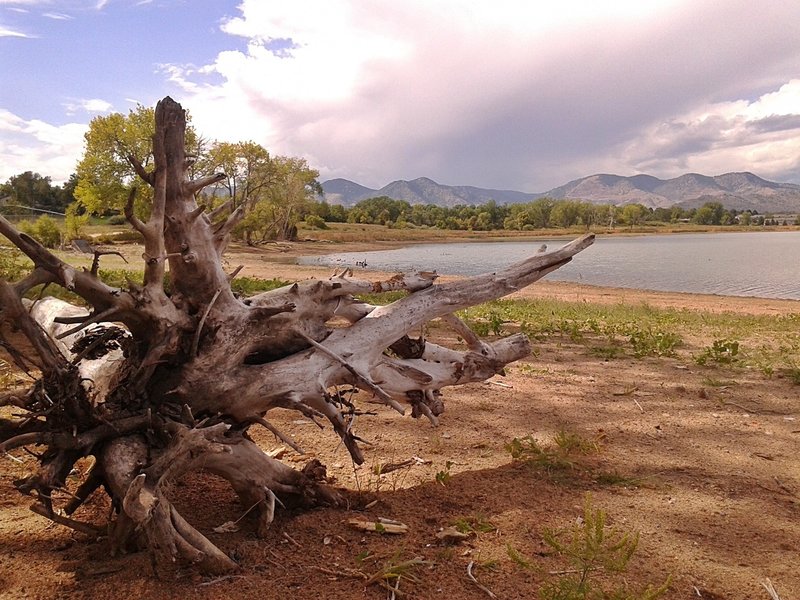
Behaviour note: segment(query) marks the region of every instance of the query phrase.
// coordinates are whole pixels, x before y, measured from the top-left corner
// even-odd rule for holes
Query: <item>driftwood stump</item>
[[[564,264],[594,241],[589,234],[553,252],[538,254],[498,272],[444,284],[434,284],[435,273],[406,274],[375,282],[358,279],[345,272],[324,280],[309,280],[242,300],[233,293],[221,259],[230,234],[245,212],[208,211],[195,200],[199,191],[225,176],[220,174],[189,181],[184,145],[185,114],[180,105],[165,97],[156,108],[156,131],[153,141],[154,171],[147,171],[130,158],[141,179],[155,190],[149,219],[144,223],[133,214],[134,191],[124,212],[130,224],[144,236],[144,283],[117,290],[100,281],[96,270],[76,270],[0,217],[0,232],[35,263],[31,274],[17,282],[0,281],[0,345],[17,365],[37,377],[30,390],[0,395],[0,405],[13,405],[22,418],[0,420],[0,454],[26,446],[39,446],[39,471],[15,483],[21,492],[36,495],[35,511],[64,524],[92,531],[67,517],[101,485],[112,498],[116,510],[109,524],[111,548],[123,549],[134,543],[148,547],[160,561],[186,560],[213,574],[237,569],[236,563],[181,517],[166,495],[170,482],[193,470],[207,470],[228,480],[247,507],[257,505],[258,532],[267,531],[277,503],[290,499],[305,505],[336,504],[339,495],[315,475],[320,469],[296,470],[265,454],[247,435],[248,427],[262,425],[292,445],[267,419],[269,410],[279,407],[297,410],[307,417],[329,420],[356,463],[364,461],[352,425],[352,406],[336,392],[341,385],[362,389],[398,411],[435,422],[443,409],[441,388],[487,379],[530,352],[528,338],[520,333],[489,343],[478,338],[453,312],[520,290]],[[408,337],[408,333],[437,317],[453,327],[468,345],[465,353]],[[51,492],[63,486],[77,459],[93,455],[96,464],[66,506],[54,507]],[[82,297],[90,309],[79,308],[50,297],[32,303],[22,298],[39,284],[58,284]],[[408,296],[378,308],[355,299],[355,294],[403,289]],[[171,282],[169,294],[164,289],[164,275],[168,266]],[[331,327],[333,317],[341,317],[348,326]]]

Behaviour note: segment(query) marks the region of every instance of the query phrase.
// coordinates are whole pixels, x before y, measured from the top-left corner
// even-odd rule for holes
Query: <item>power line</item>
[[[65,217],[65,213],[43,209],[36,208],[22,205],[8,204],[0,204],[0,206],[14,208],[19,208],[37,212],[46,213],[60,216]]]

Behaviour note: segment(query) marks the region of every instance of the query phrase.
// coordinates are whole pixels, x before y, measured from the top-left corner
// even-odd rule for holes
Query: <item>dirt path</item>
[[[386,590],[363,579],[386,571],[388,564],[418,559],[398,584],[404,598],[486,599],[488,595],[466,574],[469,564],[476,579],[500,599],[535,598],[542,586],[569,575],[570,567],[541,540],[544,530],[570,527],[580,516],[588,493],[594,506],[607,512],[609,524],[620,531],[639,532],[639,547],[623,577],[609,578],[590,573],[609,588],[627,581],[632,591],[671,578],[670,599],[770,599],[762,584],[769,577],[784,600],[800,597],[800,465],[797,454],[800,432],[798,389],[788,378],[766,377],[757,371],[726,366],[700,367],[689,358],[696,348],[683,348],[677,358],[619,358],[608,361],[591,354],[586,345],[555,335],[535,344],[537,354],[510,367],[506,377],[446,391],[447,410],[438,429],[360,399],[375,415],[361,417],[355,429],[370,442],[363,467],[354,468],[335,435],[292,413],[276,414],[272,421],[327,465],[335,484],[349,490],[351,507],[303,512],[281,511],[266,540],[255,539],[244,518],[240,532],[216,535],[211,528],[240,517],[244,510],[221,480],[199,476],[175,488],[179,508],[220,546],[241,561],[242,571],[234,577],[208,580],[183,569],[153,575],[147,555],[110,558],[102,542],[92,543],[27,511],[29,501],[12,490],[12,481],[23,474],[28,456],[14,453],[22,463],[0,456],[0,598],[185,598],[387,598]],[[545,282],[521,293],[527,297],[545,296],[590,302],[637,303],[712,311],[726,310],[759,314],[800,313],[800,303],[619,290]],[[561,469],[512,462],[507,443],[531,434],[546,448],[560,430],[597,444],[596,452],[569,454],[573,466]],[[263,253],[239,253],[229,262],[245,265],[244,275],[296,279],[329,274],[326,269],[286,265]],[[407,535],[395,536],[358,532],[346,523],[353,518],[392,518],[410,526]],[[436,538],[438,529],[459,522],[487,529],[452,547]],[[77,518],[88,522],[110,510],[106,500],[98,495]],[[253,431],[265,450],[279,445],[270,434]],[[379,476],[381,465],[409,460],[411,465]],[[433,328],[435,340],[458,344],[445,329]],[[300,466],[310,457],[287,452],[285,461]]]

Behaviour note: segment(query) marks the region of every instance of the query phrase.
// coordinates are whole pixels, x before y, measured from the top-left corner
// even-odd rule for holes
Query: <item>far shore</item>
[[[674,292],[664,292],[625,288],[603,287],[567,282],[541,280],[509,297],[526,299],[547,298],[569,301],[603,304],[645,304],[660,308],[696,310],[715,313],[729,312],[758,315],[780,315],[800,313],[800,300],[773,299]],[[295,262],[299,256],[319,255],[331,253],[387,250],[424,242],[419,240],[409,241],[392,241],[330,243],[322,241],[309,241],[271,244],[256,247],[234,246],[229,249],[228,259],[232,265],[244,265],[242,275],[291,281],[312,278],[328,278],[334,270],[330,267],[310,265],[299,265]],[[370,280],[378,280],[395,274],[359,268],[354,272],[354,276]],[[440,276],[439,282],[454,280],[457,276]]]

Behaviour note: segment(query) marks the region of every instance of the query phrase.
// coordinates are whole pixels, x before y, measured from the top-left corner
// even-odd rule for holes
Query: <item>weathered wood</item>
[[[264,535],[281,503],[336,504],[340,497],[326,486],[321,464],[298,471],[265,454],[246,435],[251,424],[260,424],[297,448],[265,419],[271,408],[290,408],[312,419],[326,417],[356,462],[364,461],[350,413],[336,390],[341,386],[357,387],[398,410],[436,423],[444,410],[442,388],[487,379],[530,352],[528,337],[519,334],[488,342],[477,337],[453,312],[521,289],[563,265],[594,241],[588,234],[553,252],[537,254],[494,273],[437,285],[435,273],[405,273],[379,282],[356,278],[347,270],[326,280],[305,281],[243,300],[233,294],[221,257],[231,230],[247,212],[248,201],[220,222],[229,207],[207,213],[194,197],[203,187],[220,180],[221,174],[189,180],[184,146],[185,114],[179,104],[166,97],[156,107],[156,131],[153,141],[154,171],[147,171],[131,157],[133,168],[154,191],[149,218],[144,223],[133,214],[134,189],[125,208],[126,219],[144,236],[144,283],[117,290],[101,282],[96,273],[73,268],[0,217],[0,231],[36,265],[30,275],[15,283],[0,282],[0,340],[19,366],[42,377],[31,389],[6,401],[36,417],[0,428],[0,449],[7,451],[27,445],[46,446],[40,470],[17,485],[23,493],[38,492],[43,512],[52,514],[51,490],[62,486],[76,459],[93,454],[97,463],[68,505],[70,514],[98,487],[108,490],[119,510],[109,527],[112,553],[142,542],[161,561],[184,560],[217,574],[237,568],[237,564],[179,515],[170,500],[171,483],[188,472],[205,469],[228,480],[246,508],[254,507],[258,533]],[[466,341],[467,351],[459,351],[407,336],[438,317]],[[78,294],[89,308],[78,308],[48,297],[30,305],[21,297],[38,284],[57,284]],[[405,298],[378,308],[356,299],[357,293],[407,291]],[[169,269],[172,290],[167,294],[162,280]]]

